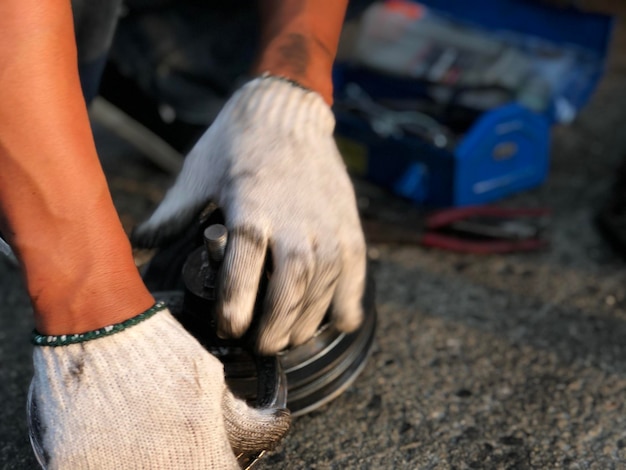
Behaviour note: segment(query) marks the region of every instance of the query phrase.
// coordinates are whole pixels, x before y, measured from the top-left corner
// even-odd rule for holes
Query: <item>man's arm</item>
[[[329,106],[332,102],[332,70],[347,2],[336,0],[262,0],[262,45],[253,73],[262,76],[247,83],[228,101],[212,125],[189,153],[175,184],[150,218],[134,232],[138,246],[156,246],[179,233],[209,200],[215,201],[223,210],[230,233],[220,277],[217,308],[219,329],[223,335],[239,337],[247,331],[252,321],[259,283],[268,251],[272,257],[272,269],[256,336],[256,349],[264,354],[274,354],[286,347],[302,344],[313,336],[330,306],[330,321],[339,331],[351,332],[361,323],[365,270],[365,246],[352,185],[333,139],[334,117]]]
[[[319,93],[328,104],[332,104],[332,68],[336,55],[340,35],[348,2],[347,0],[260,0],[262,24],[261,50],[255,69],[256,73],[268,73],[291,79],[303,86]]]
[[[149,308],[154,301],[143,284],[133,262],[129,243],[115,211],[97,155],[79,82],[71,9],[69,0],[3,0],[0,4],[0,155],[0,227],[21,260],[28,291],[33,302],[37,330],[46,334],[63,334],[87,331],[125,320]]]

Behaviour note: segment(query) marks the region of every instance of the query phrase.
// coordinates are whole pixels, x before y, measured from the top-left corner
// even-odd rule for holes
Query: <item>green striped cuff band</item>
[[[114,334],[137,324],[151,317],[156,313],[167,308],[164,302],[158,302],[147,310],[140,314],[123,322],[103,327],[96,330],[78,334],[56,335],[43,335],[33,330],[31,337],[31,342],[36,346],[64,346],[84,342]]]

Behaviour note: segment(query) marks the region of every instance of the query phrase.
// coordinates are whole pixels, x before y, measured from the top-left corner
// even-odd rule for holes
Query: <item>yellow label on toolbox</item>
[[[348,171],[358,176],[363,176],[367,174],[368,166],[368,151],[366,146],[356,141],[340,136],[335,136],[336,143],[340,153],[348,169]]]

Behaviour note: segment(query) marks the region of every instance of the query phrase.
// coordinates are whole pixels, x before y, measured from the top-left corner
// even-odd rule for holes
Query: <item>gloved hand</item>
[[[231,98],[212,125],[191,151],[177,180],[151,218],[136,230],[133,236],[136,245],[155,246],[179,233],[210,200],[218,204],[224,212],[230,235],[222,270],[218,304],[219,328],[223,334],[237,337],[242,335],[251,323],[254,304],[267,250],[271,253],[273,264],[256,346],[263,354],[275,353],[289,345],[301,344],[314,334],[332,301],[331,320],[340,331],[352,331],[360,324],[362,316],[361,300],[365,275],[365,245],[352,186],[333,139],[334,117],[329,107],[318,94],[304,89],[284,79],[266,76],[251,81]]]
[[[35,338],[34,363],[34,376],[31,388],[33,419],[39,424],[40,435],[34,435],[41,448],[46,469],[164,469],[197,470],[239,468],[233,452],[272,448],[288,429],[290,419],[287,410],[255,410],[233,396],[225,385],[222,364],[205,350],[167,311],[154,312],[154,308],[143,315],[124,323],[129,327],[112,334],[109,327],[88,334],[92,339],[74,344],[54,346],[36,346],[50,342],[68,342],[73,336]]]

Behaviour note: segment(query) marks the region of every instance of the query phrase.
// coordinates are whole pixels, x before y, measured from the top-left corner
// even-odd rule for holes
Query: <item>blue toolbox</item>
[[[605,15],[549,6],[538,0],[438,0],[389,0],[373,4],[363,16],[353,50],[348,59],[337,62],[334,73],[337,143],[350,171],[420,205],[438,207],[484,204],[541,184],[549,171],[550,129],[554,124],[571,122],[591,95],[604,72],[614,18]]]

